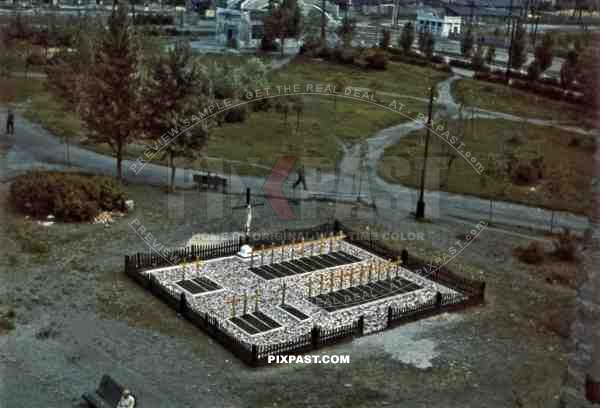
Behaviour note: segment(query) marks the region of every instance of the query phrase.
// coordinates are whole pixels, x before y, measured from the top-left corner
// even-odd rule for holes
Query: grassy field
[[[383,71],[364,70],[354,66],[338,64],[319,60],[299,57],[283,69],[274,73],[271,83],[281,85],[313,83],[328,84],[333,84],[337,78],[342,78],[345,86],[356,88],[366,88],[373,89],[379,92],[384,92],[421,97],[427,97],[429,86],[447,78],[449,74],[428,68],[394,62],[388,63],[387,69]]]
[[[237,174],[266,174],[279,156],[304,157],[306,166],[318,166],[325,171],[332,170],[341,156],[341,147],[338,142],[357,142],[373,136],[379,130],[407,120],[404,116],[368,102],[327,95],[306,95],[298,127],[296,113],[289,113],[286,121],[283,114],[275,112],[252,112],[243,124],[227,124],[212,130],[207,150],[208,156],[246,163],[248,157],[260,157],[258,168],[243,164],[236,164]],[[421,95],[427,92],[426,82],[417,80],[429,73],[437,80],[445,78],[445,74],[435,71],[403,64],[390,64],[388,71],[370,71],[358,70],[347,66],[297,59],[285,68],[274,73],[271,81],[272,85],[333,81],[336,75],[343,75],[348,86],[374,89],[381,91],[415,95]],[[30,99],[22,111],[25,117],[42,125],[59,137],[68,137],[75,143],[86,138],[83,124],[74,113],[66,111],[59,100],[44,90],[43,80],[19,81],[19,100]],[[415,100],[396,98],[405,105],[402,111],[425,112],[425,104]],[[144,141],[137,141],[140,146],[129,145],[126,158],[138,158],[143,150]],[[203,168],[202,163],[189,159],[180,159],[176,165],[191,168]],[[86,144],[86,147],[100,153],[112,155],[110,148],[105,145]],[[217,61],[239,61],[240,56],[217,57]],[[386,107],[392,99],[376,96],[377,100],[386,99]],[[166,164],[166,160],[155,159],[155,163]]]
[[[447,154],[442,148],[442,141],[436,136],[432,134],[429,157],[439,159],[439,183],[434,184],[433,180],[428,177],[426,184],[427,188],[446,191],[571,211],[578,213],[584,213],[588,207],[588,194],[591,177],[591,168],[590,163],[593,152],[593,138],[569,133],[552,128],[499,120],[474,120],[475,137],[468,122],[463,142],[465,146],[463,150],[471,152],[486,169],[480,176],[467,161],[459,156],[454,161],[449,171],[442,158]],[[397,144],[386,149],[384,155],[405,158],[411,166],[401,174],[393,169],[390,161],[381,160],[378,169],[379,174],[389,182],[397,182],[414,187],[420,183],[420,173],[415,166],[415,158],[423,157],[424,143],[424,131],[420,130],[403,139]],[[514,185],[503,165],[511,157],[520,160],[543,159],[543,176],[540,182],[534,185]],[[429,174],[435,174],[430,166]]]
[[[576,124],[580,126],[585,126],[585,119],[587,115],[578,106],[564,102],[553,100],[511,88],[504,85],[472,80],[462,79],[452,83],[452,94],[458,102],[464,100],[467,106],[474,104],[482,109],[497,111],[526,117],[560,121],[566,124]]]
[[[20,103],[27,100],[27,99],[44,92],[44,81],[36,78],[12,77],[10,78],[4,78],[0,79],[0,104],[9,104]]]

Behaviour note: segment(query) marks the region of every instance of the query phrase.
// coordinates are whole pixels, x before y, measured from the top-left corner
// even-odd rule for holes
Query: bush
[[[530,264],[540,264],[543,262],[545,254],[543,244],[538,241],[532,241],[527,247],[523,248],[517,248],[515,252],[519,260],[525,263]]]
[[[367,67],[371,69],[385,70],[387,66],[387,57],[385,53],[380,50],[376,50],[368,53],[365,59],[367,62]]]
[[[435,55],[431,57],[431,62],[435,64],[446,64],[446,61],[444,56],[440,55]]]
[[[73,173],[34,171],[29,173],[16,177],[10,188],[11,199],[16,209],[22,213],[37,218],[44,218],[52,213],[60,221],[90,221],[101,211],[122,210],[126,196],[120,184],[112,178]]]
[[[558,234],[557,238],[553,242],[554,248],[553,255],[557,256],[561,260],[570,262],[575,261],[577,253],[577,238],[573,233],[572,235],[570,231],[567,227],[562,233]]]
[[[224,113],[224,121],[227,123],[243,123],[246,119],[247,114],[247,110],[245,106],[235,107],[231,108]]]
[[[537,81],[541,74],[541,69],[538,62],[534,61],[528,66],[527,71],[527,77],[529,81]]]
[[[537,183],[541,179],[543,178],[543,165],[541,159],[536,159],[532,160],[521,160],[516,163],[516,165],[512,166],[511,177],[513,183],[517,185],[529,185]]]
[[[351,65],[355,63],[356,55],[356,51],[350,48],[335,48],[331,54],[331,58],[340,63],[348,65]]]

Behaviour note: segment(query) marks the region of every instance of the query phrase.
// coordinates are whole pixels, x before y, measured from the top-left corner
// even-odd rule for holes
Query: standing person
[[[12,134],[14,134],[14,115],[11,109],[9,108],[7,113],[6,126],[6,133],[7,135]]]
[[[306,192],[307,188],[305,178],[305,174],[304,165],[302,165],[298,170],[298,178],[297,180],[293,186],[294,190],[295,190],[297,186],[301,183],[303,184],[303,187]]]

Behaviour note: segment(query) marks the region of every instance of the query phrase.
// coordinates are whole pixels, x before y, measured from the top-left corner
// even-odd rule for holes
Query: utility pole
[[[422,166],[421,178],[420,183],[420,194],[419,199],[417,204],[416,215],[417,220],[424,218],[425,214],[424,189],[425,186],[426,170],[430,133],[430,129],[432,118],[433,103],[434,97],[435,87],[433,84],[430,89],[430,93],[428,109],[428,118],[426,128],[426,135],[424,155]]]

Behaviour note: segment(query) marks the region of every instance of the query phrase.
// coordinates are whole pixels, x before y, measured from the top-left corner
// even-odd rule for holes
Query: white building
[[[432,32],[435,35],[443,37],[447,37],[450,35],[459,35],[461,31],[462,16],[453,16],[447,15],[442,11],[431,9],[421,9],[417,11],[416,24],[416,30],[419,31],[424,30]]]

